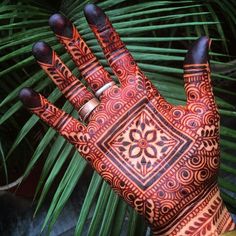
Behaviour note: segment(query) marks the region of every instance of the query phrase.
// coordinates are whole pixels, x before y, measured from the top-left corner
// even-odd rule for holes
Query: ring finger
[[[99,105],[99,101],[95,98],[93,94],[87,90],[87,89],[71,72],[68,68],[61,60],[57,54],[52,49],[49,45],[44,42],[38,42],[34,44],[34,45],[32,50],[33,54],[36,59],[38,63],[42,68],[49,76],[58,87],[64,95],[72,104],[79,113],[80,118],[84,121],[88,118],[89,114]],[[92,104],[92,106],[88,106],[88,104]]]

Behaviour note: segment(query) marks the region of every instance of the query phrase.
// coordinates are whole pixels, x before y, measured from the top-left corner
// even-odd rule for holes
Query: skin
[[[91,165],[111,186],[116,193],[120,196],[140,214],[144,216],[150,225],[154,235],[217,235],[234,229],[235,225],[221,198],[217,182],[220,158],[219,143],[219,116],[212,89],[208,59],[208,51],[210,44],[209,38],[202,37],[195,41],[187,53],[184,63],[184,78],[187,101],[185,106],[175,106],[167,102],[142,72],[112,26],[109,20],[102,10],[93,4],[89,4],[85,8],[84,12],[90,27],[98,40],[108,61],[110,66],[120,83],[108,88],[99,98],[99,105],[93,110],[84,124],[56,107],[40,94],[29,88],[24,88],[20,93],[20,99],[27,108],[56,130],[77,148],[79,152]],[[50,17],[49,24],[59,40],[65,47],[79,69],[91,92],[74,76],[50,47],[45,42],[37,42],[33,47],[33,54],[39,64],[78,111],[85,104],[94,97],[94,93],[104,85],[112,81],[111,76],[101,65],[83,40],[77,30],[68,19],[58,13]]]

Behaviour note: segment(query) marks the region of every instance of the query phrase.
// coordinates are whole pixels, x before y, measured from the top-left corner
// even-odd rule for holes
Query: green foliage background
[[[25,170],[24,176],[28,175],[38,161],[43,159],[44,166],[35,196],[37,200],[36,214],[40,208],[53,184],[57,179],[57,186],[42,228],[52,227],[78,182],[84,175],[88,169],[86,163],[69,143],[68,143],[53,130],[41,122],[37,117],[26,112],[17,98],[20,89],[24,87],[31,87],[47,96],[48,99],[72,115],[77,116],[70,104],[64,100],[59,91],[36,64],[31,52],[32,44],[40,39],[49,43],[58,53],[77,77],[81,77],[69,56],[58,42],[48,26],[48,19],[50,15],[58,11],[69,17],[78,28],[81,34],[106,68],[112,73],[108,67],[100,49],[83,16],[83,8],[85,4],[94,1],[80,0],[64,0],[55,2],[43,0],[21,0],[17,1],[3,0],[0,7],[0,95],[0,161],[2,176],[7,183],[11,177],[8,173],[13,163],[19,161]],[[236,147],[234,143],[236,139],[235,120],[236,115],[235,102],[236,94],[235,90],[236,80],[235,58],[236,52],[234,48],[236,37],[236,2],[232,0],[222,1],[218,0],[204,1],[193,0],[171,1],[104,0],[95,2],[105,10],[125,43],[142,69],[168,100],[174,104],[185,104],[182,74],[182,64],[186,49],[191,42],[202,35],[207,35],[213,39],[211,54],[211,61],[214,89],[222,120],[221,132],[222,160],[219,182],[222,189],[222,195],[227,205],[232,212],[236,212],[236,200],[233,196],[236,192]],[[76,234],[81,236],[85,223],[89,224],[89,235],[120,235],[124,219],[128,219],[127,235],[145,235],[146,227],[141,218],[110,190],[109,186],[94,172],[89,182],[88,188],[76,227]]]

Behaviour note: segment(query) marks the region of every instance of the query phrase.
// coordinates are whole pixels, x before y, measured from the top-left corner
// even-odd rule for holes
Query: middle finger
[[[81,74],[91,88],[95,93],[100,89],[108,84],[112,86],[114,83],[110,75],[99,62],[98,60],[84,41],[76,28],[67,18],[60,14],[55,14],[50,17],[49,24],[59,40],[65,47],[67,51],[71,56],[81,73]]]

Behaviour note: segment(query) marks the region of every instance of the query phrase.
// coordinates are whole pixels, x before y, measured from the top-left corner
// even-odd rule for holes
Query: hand
[[[73,24],[62,15],[56,14],[50,18],[49,23],[59,40],[65,47],[77,66],[86,82],[93,92],[89,91],[69,70],[51,48],[45,42],[38,42],[33,47],[33,54],[41,66],[79,113],[81,122],[75,119],[56,107],[41,95],[28,88],[23,89],[20,94],[20,98],[29,110],[55,129],[77,148],[80,153],[126,202],[135,208],[137,212],[145,216],[155,235],[216,235],[234,228],[234,224],[220,197],[217,182],[217,174],[219,167],[219,116],[212,91],[208,58],[208,49],[211,41],[206,37],[202,37],[196,41],[187,53],[184,64],[184,77],[187,100],[186,106],[173,106],[166,101],[139,68],[114,29],[105,14],[95,5],[90,4],[85,7],[85,15],[90,26],[100,44],[112,70],[119,80],[120,84],[115,84],[107,71],[103,68],[81,37]]]

